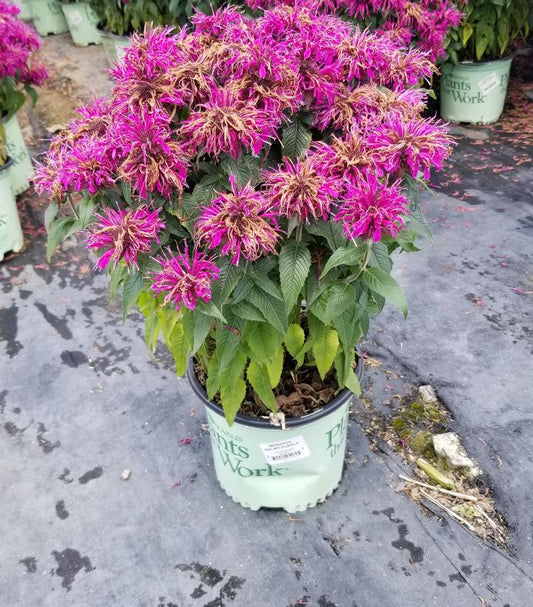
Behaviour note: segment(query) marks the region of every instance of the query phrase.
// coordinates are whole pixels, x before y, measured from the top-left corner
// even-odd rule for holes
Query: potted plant
[[[422,116],[427,94],[415,85],[431,76],[434,67],[419,50],[404,51],[389,38],[373,34],[308,7],[277,6],[251,19],[233,7],[194,17],[192,30],[147,29],[143,37],[135,34],[122,62],[111,71],[116,84],[112,97],[84,108],[68,130],[54,139],[36,178],[37,189],[53,199],[46,216],[49,255],[67,234],[86,229],[88,249],[97,253],[97,267],[109,273],[112,293],[121,292],[125,315],[136,304],[146,316],[146,344],[153,349],[160,333],[175,358],[177,374],[187,374],[207,408],[216,470],[222,487],[237,501],[252,508],[267,506],[298,511],[325,499],[337,486],[342,472],[350,395],[359,392],[357,344],[368,331],[369,320],[389,301],[406,313],[406,301],[391,273],[394,252],[418,250],[414,240],[426,227],[417,201],[418,181],[440,167],[451,147],[444,125]]]
[[[18,18],[24,20],[29,21],[32,19],[31,10],[29,6],[29,0],[14,0],[13,3],[20,9],[20,13],[18,14]]]
[[[98,19],[88,2],[73,0],[61,0],[61,7],[74,43],[79,46],[87,46],[91,44],[101,44],[102,42],[100,34],[96,27]]]
[[[19,126],[16,114],[29,97],[34,103],[37,96],[34,86],[42,84],[47,76],[47,71],[34,55],[40,45],[40,41],[34,30],[17,18],[19,10],[16,6],[0,1],[0,39],[3,43],[0,47],[0,122],[3,126],[6,142],[7,153],[11,160],[10,174],[14,194],[18,194],[29,188],[29,178],[33,171],[31,160]]]
[[[2,124],[0,124],[0,262],[4,259],[4,254],[11,251],[18,252],[23,249],[24,240],[17,209],[15,197],[12,190],[10,172],[12,161],[7,155],[5,135],[5,130]]]
[[[31,11],[34,26],[39,34],[43,36],[51,34],[58,34],[65,33],[69,31],[68,25],[64,16],[59,0],[27,0]]]
[[[447,121],[483,124],[497,122],[503,110],[512,59],[512,52],[518,40],[527,38],[529,30],[528,20],[529,8],[528,0],[469,0],[463,6],[464,18],[458,27],[450,31],[448,43],[448,61],[442,65],[440,93],[441,103],[441,116]]]
[[[128,46],[128,38],[134,31],[142,31],[146,24],[165,25],[183,25],[190,18],[194,11],[209,12],[218,6],[219,0],[189,0],[185,2],[178,0],[131,0],[90,0],[90,4],[98,19],[101,37],[108,60],[111,65],[123,56],[123,49]]]

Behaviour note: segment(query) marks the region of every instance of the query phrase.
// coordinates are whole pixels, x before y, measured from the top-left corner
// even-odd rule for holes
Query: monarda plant
[[[40,40],[35,31],[17,18],[21,10],[9,2],[0,0],[0,119],[8,118],[15,114],[24,104],[28,96],[34,103],[37,97],[35,87],[43,83],[48,76],[47,70],[35,54],[40,45]]]
[[[391,274],[393,254],[417,250],[416,238],[428,230],[417,200],[418,186],[449,156],[451,143],[443,123],[422,117],[427,95],[420,85],[435,69],[423,51],[406,49],[394,34],[370,33],[307,4],[300,6],[279,5],[250,18],[234,7],[194,16],[191,29],[154,28],[134,37],[122,63],[113,69],[114,89],[111,99],[96,101],[80,110],[80,117],[53,140],[35,181],[39,191],[53,198],[46,216],[50,253],[69,234],[83,229],[89,249],[97,254],[97,268],[109,274],[112,293],[121,292],[125,314],[136,304],[146,316],[146,344],[153,349],[160,333],[174,356],[178,375],[184,373],[191,354],[209,397],[221,403],[230,424],[241,406],[259,416],[280,410],[291,416],[287,393],[318,375],[332,389],[313,392],[317,405],[344,387],[358,393],[355,345],[367,334],[370,318],[381,311],[387,299],[406,313],[406,300]]]

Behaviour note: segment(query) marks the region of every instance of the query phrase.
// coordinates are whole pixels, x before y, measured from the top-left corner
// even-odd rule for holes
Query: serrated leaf
[[[354,394],[358,397],[361,393],[361,388],[358,377],[352,369],[347,375],[344,382],[344,386]]]
[[[134,271],[130,271],[126,277],[123,284],[122,299],[123,319],[125,319],[129,311],[136,303],[140,294],[144,287],[144,281],[142,275]]]
[[[218,308],[212,301],[206,302],[202,300],[198,300],[196,304],[195,310],[201,314],[207,315],[207,316],[218,319],[226,323],[226,320],[222,313]]]
[[[271,362],[266,364],[266,368],[270,382],[271,388],[275,388],[280,382],[281,376],[283,370],[284,354],[284,349],[280,346],[279,346],[276,353]]]
[[[93,219],[93,215],[95,206],[93,199],[87,196],[84,196],[77,206],[76,211],[78,215],[78,220],[80,225],[80,229],[84,229],[90,224]]]
[[[379,268],[369,268],[362,273],[361,278],[364,284],[371,290],[380,295],[398,307],[403,313],[407,317],[407,302],[403,293],[397,282],[386,272]]]
[[[231,306],[232,313],[236,315],[236,316],[245,320],[263,322],[265,322],[265,318],[257,308],[249,302],[245,301],[242,301],[239,303]]]
[[[328,297],[324,313],[324,322],[328,324],[343,313],[346,309],[353,305],[356,299],[356,292],[353,284],[341,283],[334,283],[328,290]]]
[[[51,232],[50,231],[51,224],[56,217],[59,210],[59,206],[57,202],[52,201],[45,211],[44,218],[45,228],[47,233]],[[1,138],[1,132],[0,135]]]
[[[285,345],[290,355],[295,359],[302,348],[305,342],[305,333],[301,326],[295,323],[289,325],[286,333],[285,340]]]
[[[251,273],[251,277],[255,285],[260,289],[270,296],[283,302],[283,297],[277,285],[269,278],[267,274],[267,270],[254,271]]]
[[[285,306],[283,302],[267,294],[256,287],[248,294],[248,300],[259,309],[267,321],[278,331],[284,336],[287,326],[287,316]]]
[[[339,248],[346,246],[348,241],[344,235],[342,225],[331,221],[326,221],[320,220],[305,226],[305,230],[310,234],[320,236],[326,239],[330,249],[334,251]]]
[[[221,309],[238,283],[242,273],[241,270],[232,264],[229,259],[223,259],[218,263],[219,269],[219,278],[212,283],[212,302],[220,309]]]
[[[312,352],[321,378],[324,379],[326,375],[331,368],[336,357],[339,345],[339,340],[337,332],[335,330],[326,327],[317,338],[313,337]]]
[[[71,234],[79,230],[76,218],[69,216],[65,216],[51,222],[47,242],[47,259],[49,263],[53,253],[58,245],[59,245]]]
[[[287,156],[293,160],[296,160],[302,156],[308,149],[311,143],[312,137],[310,130],[301,122],[297,119],[293,119],[293,121],[283,128],[282,137],[282,152],[284,156]]]
[[[190,348],[186,338],[183,326],[181,323],[176,323],[171,333],[169,338],[166,342],[168,347],[174,358],[176,366],[176,373],[179,377],[185,374],[190,353]]]
[[[360,263],[366,252],[366,247],[362,246],[355,247],[352,242],[345,247],[342,247],[334,251],[326,263],[322,272],[321,277],[322,278],[327,275],[329,271],[341,265],[351,266],[355,266]]]
[[[251,361],[248,367],[247,374],[247,378],[250,384],[265,406],[272,411],[277,411],[277,406],[274,394],[271,388],[271,385],[266,367],[254,361]]]
[[[144,339],[147,349],[154,351],[156,347],[157,341],[160,331],[160,327],[159,318],[155,311],[149,311],[145,316],[144,335]]]
[[[193,345],[191,355],[195,354],[205,341],[213,324],[213,320],[209,316],[203,315],[195,315],[194,320]]]
[[[287,310],[291,310],[297,302],[306,281],[311,265],[311,257],[309,249],[304,243],[295,241],[290,241],[280,250],[279,261],[280,283]]]
[[[267,323],[253,322],[247,322],[243,335],[242,340],[248,347],[251,352],[251,358],[256,359],[262,363],[271,363],[274,359],[281,343],[281,338],[280,334],[272,330]]]
[[[238,378],[231,382],[224,381],[220,388],[221,402],[228,425],[232,426],[238,411],[246,395],[246,383],[242,378]]]
[[[374,266],[380,268],[386,272],[390,273],[392,266],[392,262],[389,255],[388,248],[386,244],[382,242],[373,242],[372,245],[370,257],[370,261],[369,265]]]

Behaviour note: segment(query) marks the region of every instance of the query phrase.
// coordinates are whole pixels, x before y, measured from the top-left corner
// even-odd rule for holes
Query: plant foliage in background
[[[449,32],[448,45],[448,56],[453,62],[462,61],[473,61],[477,62],[495,60],[508,56],[519,41],[526,39],[529,33],[529,24],[528,19],[531,8],[529,0],[468,0],[463,7],[464,17],[459,27],[454,28]]]
[[[152,23],[156,25],[185,24],[196,11],[203,12],[210,12],[222,2],[214,0],[90,0],[90,5],[97,16],[101,27],[105,30],[118,35],[128,35],[136,31],[142,31],[146,23]]]
[[[115,83],[112,99],[97,101],[80,110],[80,118],[53,140],[45,163],[38,169],[37,188],[54,199],[46,214],[50,254],[66,235],[86,229],[88,247],[98,254],[97,266],[109,273],[112,293],[121,292],[125,315],[137,303],[146,318],[146,343],[153,349],[160,333],[175,358],[178,374],[184,374],[189,356],[193,353],[206,373],[208,397],[220,400],[230,424],[244,400],[252,398],[275,412],[283,372],[303,367],[316,369],[322,378],[334,374],[338,387],[358,392],[354,347],[367,332],[370,318],[381,311],[387,299],[406,313],[407,303],[391,273],[393,252],[416,251],[415,238],[428,230],[417,201],[418,181],[440,167],[450,151],[450,140],[442,123],[422,117],[427,93],[419,87],[435,70],[425,54],[416,49],[406,50],[394,34],[366,32],[309,4],[300,7],[278,5],[251,19],[233,7],[194,17],[192,30],[146,29],[144,36],[135,35],[122,63],[111,72]]]
[[[34,87],[42,84],[48,76],[46,69],[35,55],[35,51],[40,47],[40,39],[32,28],[20,21],[17,16],[20,12],[19,8],[8,2],[0,0],[0,118],[8,118],[15,114],[24,104],[28,96],[34,103],[37,97]]]

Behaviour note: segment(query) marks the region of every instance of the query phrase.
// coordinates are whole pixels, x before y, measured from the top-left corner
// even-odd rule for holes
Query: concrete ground
[[[117,304],[109,301],[106,277],[93,273],[87,252],[73,239],[47,265],[42,220],[45,204],[30,191],[19,199],[28,248],[0,264],[0,490],[0,607],[298,607],[527,607],[533,603],[533,524],[529,499],[533,488],[532,291],[533,107],[518,84],[500,127],[456,129],[459,144],[446,170],[436,181],[435,195],[423,195],[423,205],[434,232],[434,246],[398,259],[396,276],[407,293],[411,311],[406,321],[391,308],[375,322],[364,348],[381,366],[367,368],[364,389],[377,413],[386,417],[395,411],[391,394],[430,382],[453,416],[466,447],[484,469],[498,507],[509,523],[509,551],[481,540],[450,518],[432,515],[397,490],[399,472],[410,472],[394,450],[375,449],[361,416],[351,417],[348,440],[351,456],[341,486],[326,503],[293,517],[279,511],[250,512],[236,504],[218,488],[212,464],[208,434],[203,430],[204,412],[185,380],[175,377],[170,359],[163,350],[150,357],[144,348],[142,319],[133,313],[124,324]],[[46,39],[45,52],[57,69],[53,86],[42,95],[37,111],[31,112],[24,131],[36,151],[43,132],[68,118],[77,98],[87,99],[90,87],[102,93],[108,89],[102,48],[76,49],[65,35]],[[60,113],[52,98],[59,89],[68,103]],[[128,481],[120,478],[125,468],[132,472]]]

